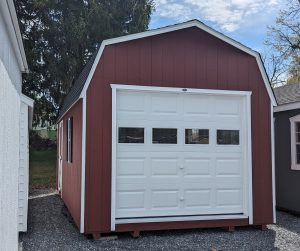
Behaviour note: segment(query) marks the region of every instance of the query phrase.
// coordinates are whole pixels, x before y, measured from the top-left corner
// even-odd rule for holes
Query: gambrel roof
[[[173,25],[138,33],[110,39],[104,40],[96,54],[93,56],[80,75],[74,86],[67,97],[63,106],[60,113],[60,119],[64,113],[68,111],[76,101],[85,96],[89,85],[96,68],[101,58],[103,52],[106,45],[110,45],[129,41],[148,37],[170,32],[188,28],[195,27],[200,29],[212,35],[246,53],[256,58],[257,63],[270,99],[273,106],[277,105],[276,99],[274,94],[270,83],[264,66],[261,57],[259,53],[244,45],[211,28],[208,26],[197,20],[193,20],[182,23]]]

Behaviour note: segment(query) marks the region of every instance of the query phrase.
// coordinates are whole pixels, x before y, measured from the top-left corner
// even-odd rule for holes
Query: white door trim
[[[271,114],[271,139],[272,163],[272,193],[273,211],[273,223],[275,224],[277,220],[276,219],[276,188],[275,184],[276,180],[275,173],[275,145],[274,126],[274,122],[275,124],[274,115],[274,108],[272,104],[271,105],[271,110],[270,108]]]
[[[248,91],[239,91],[219,90],[205,89],[183,88],[159,87],[141,86],[125,85],[115,84],[111,84],[112,92],[112,170],[111,193],[111,231],[115,231],[115,227],[116,223],[120,225],[120,220],[116,221],[115,213],[116,199],[116,162],[117,128],[116,124],[117,119],[116,112],[117,106],[116,102],[117,96],[117,90],[149,91],[157,92],[182,93],[196,93],[203,94],[226,95],[240,96],[245,97],[246,101],[246,105],[247,115],[246,113],[247,121],[246,125],[247,127],[247,145],[246,143],[247,163],[248,173],[246,174],[247,178],[248,199],[247,212],[247,217],[249,217],[249,224],[253,224],[252,192],[252,154],[251,131],[251,96],[252,92]],[[227,217],[227,215],[213,215],[208,217],[211,220],[216,220],[222,217]],[[237,218],[242,218],[243,215],[230,215],[230,219]],[[183,220],[191,220],[185,217],[169,217],[171,218],[175,218]],[[158,216],[157,219],[152,217],[152,220],[162,221]],[[137,219],[130,219],[131,223],[137,222]],[[163,221],[166,221],[164,218]]]
[[[63,161],[63,134],[63,121],[64,120],[60,121],[59,126],[58,137],[59,135],[59,161],[58,178],[58,189],[61,193],[61,198],[62,196],[62,179],[63,167],[62,169]]]
[[[85,175],[86,169],[85,171],[86,161],[86,95],[84,95],[82,101],[82,154],[81,173],[81,207],[80,226],[80,233],[84,233],[85,215]]]

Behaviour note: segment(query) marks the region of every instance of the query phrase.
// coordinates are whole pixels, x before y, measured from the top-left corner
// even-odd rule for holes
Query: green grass
[[[56,138],[57,134],[56,130],[49,130],[48,132],[48,136],[50,140],[55,141],[56,141]]]
[[[30,189],[53,188],[55,188],[56,180],[56,150],[48,150],[42,151],[30,150],[30,170],[29,175]]]

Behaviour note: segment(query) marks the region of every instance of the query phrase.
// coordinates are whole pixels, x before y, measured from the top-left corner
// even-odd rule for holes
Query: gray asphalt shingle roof
[[[78,77],[75,81],[73,86],[70,91],[65,98],[64,101],[62,108],[60,110],[58,120],[59,120],[62,116],[72,105],[80,96],[82,90],[86,81],[91,70],[96,57],[98,51],[96,51],[91,57],[89,61],[86,64],[82,71]]]
[[[300,83],[296,83],[298,84],[287,84],[283,86],[275,88],[274,87],[274,92],[279,106],[280,105],[281,105],[300,101]]]

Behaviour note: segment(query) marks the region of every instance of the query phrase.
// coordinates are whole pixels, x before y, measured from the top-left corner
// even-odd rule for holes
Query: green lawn
[[[56,180],[56,150],[46,150],[42,151],[30,150],[30,171],[29,173],[30,189],[51,188],[55,188]]]

